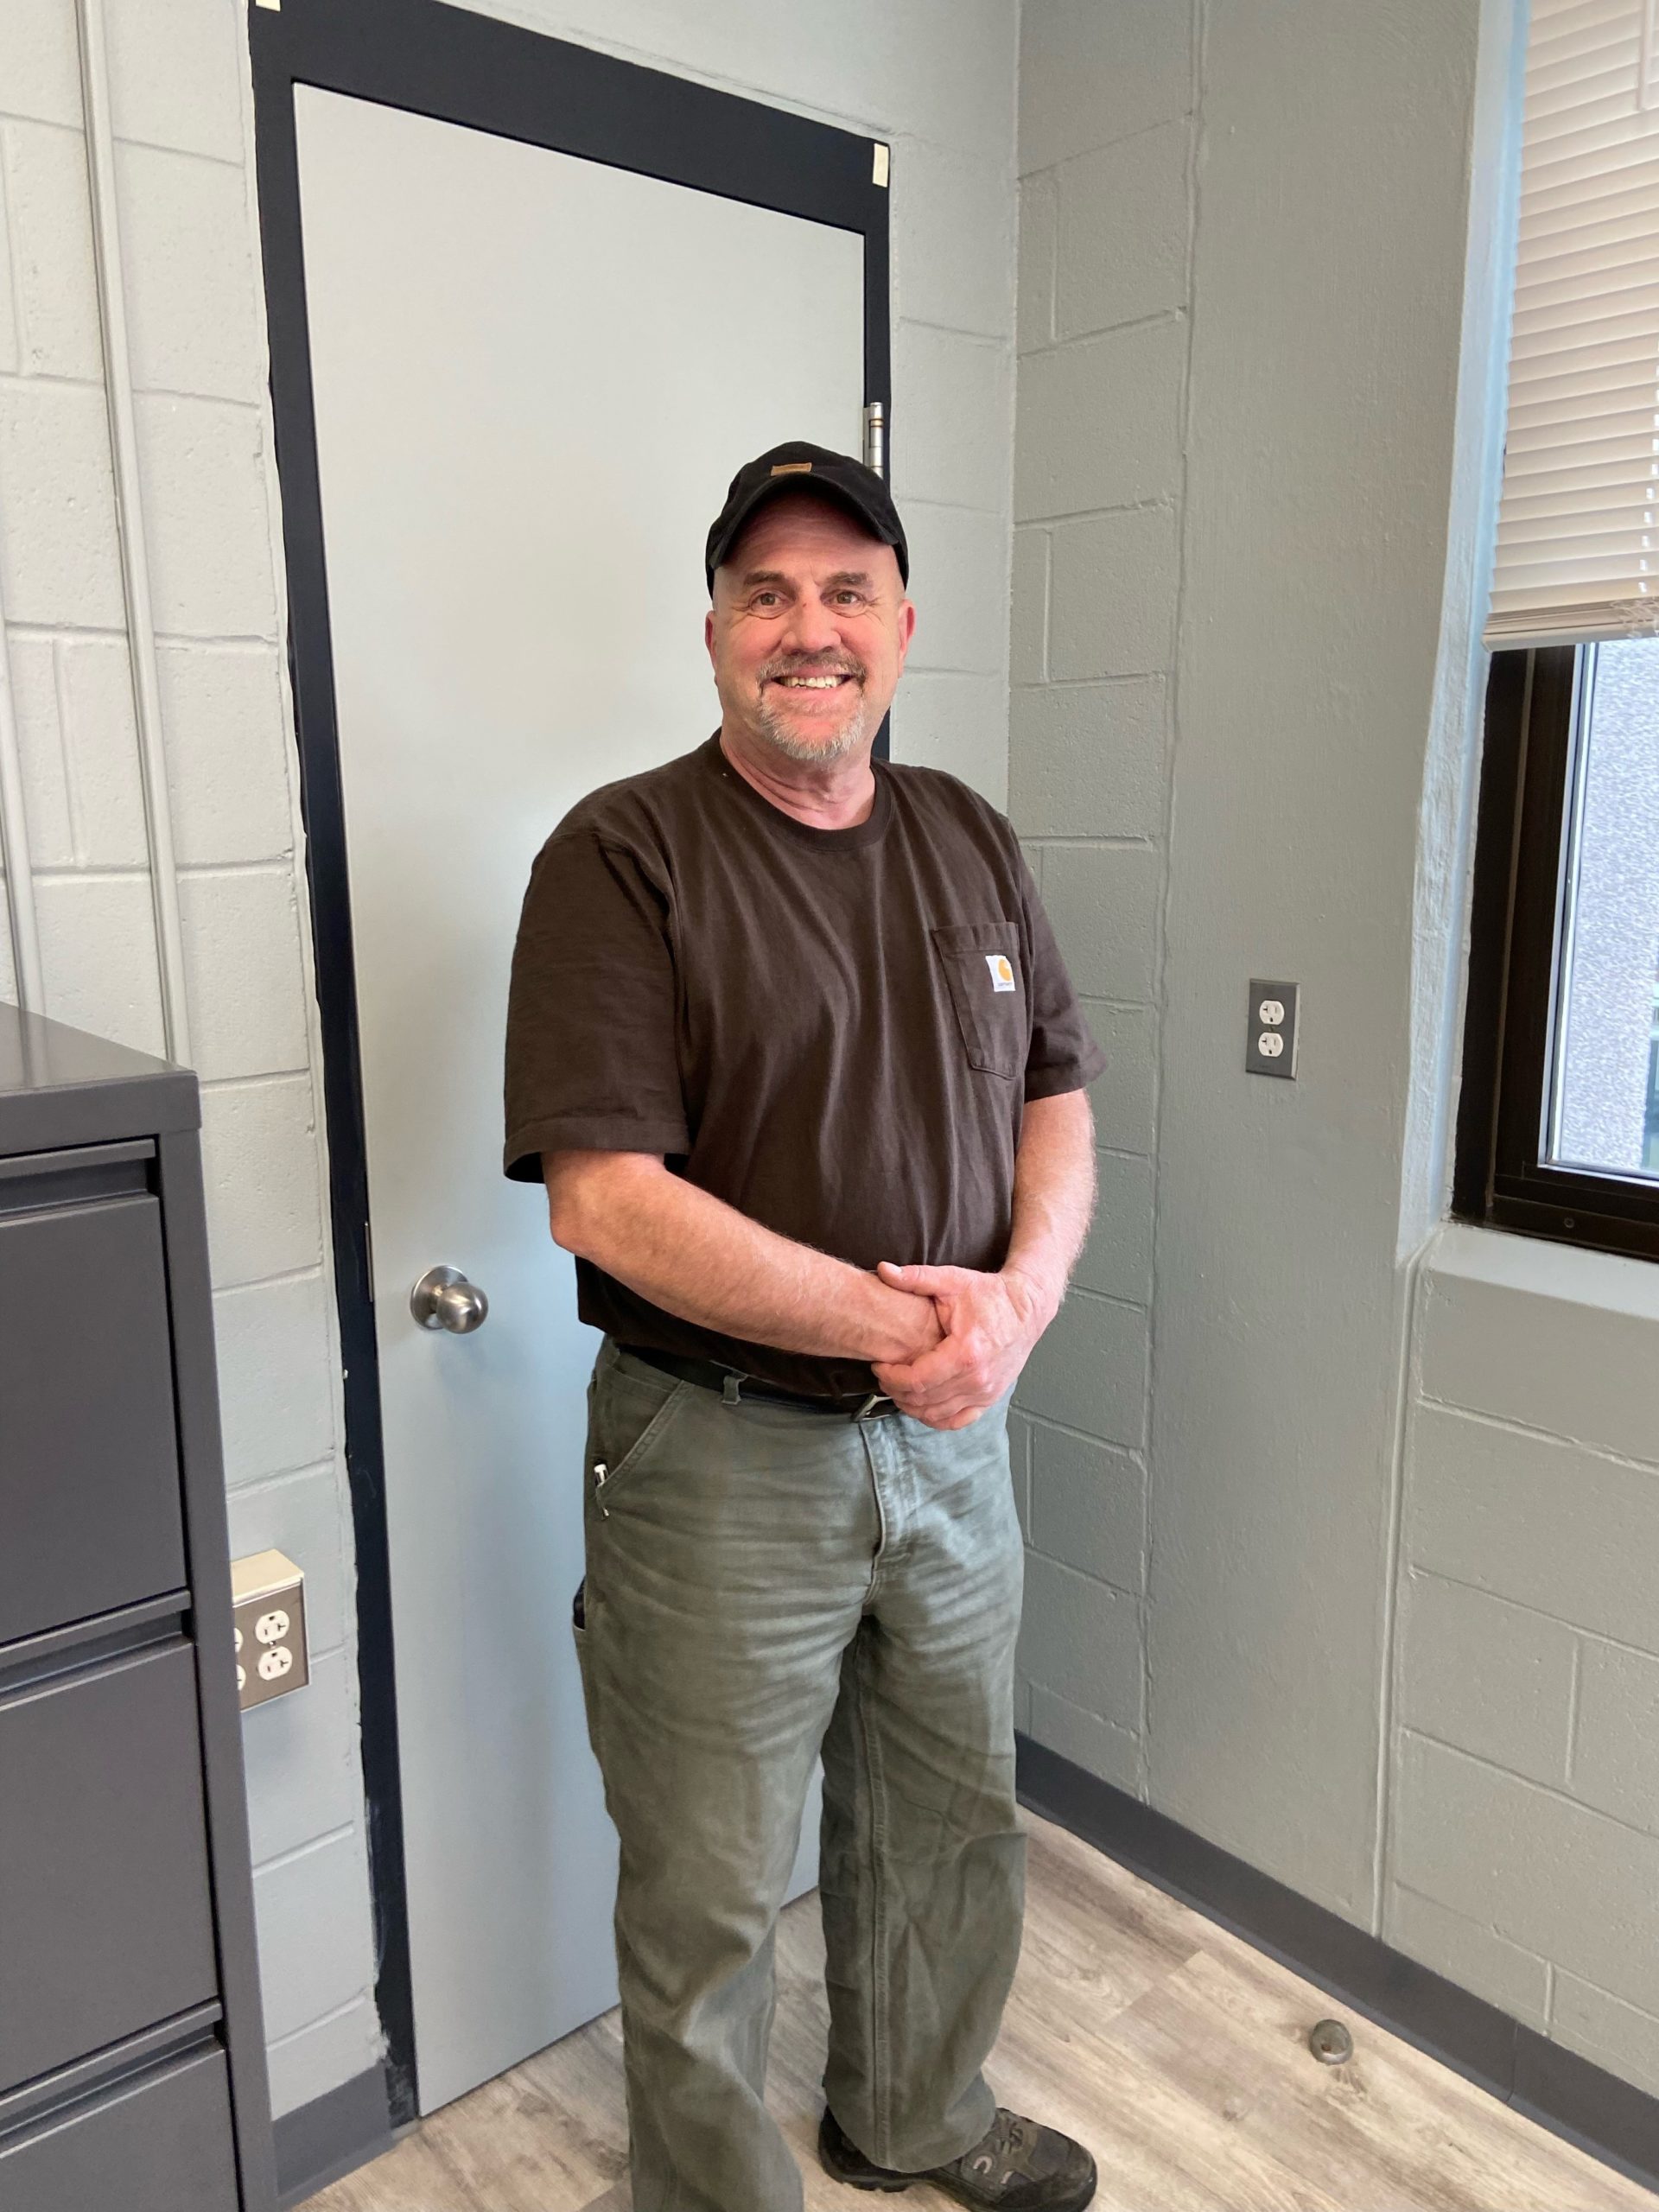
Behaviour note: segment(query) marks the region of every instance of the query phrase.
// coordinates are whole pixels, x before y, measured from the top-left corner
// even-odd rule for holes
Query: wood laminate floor
[[[1021,1966],[989,2074],[999,2099],[1086,2139],[1100,2164],[1100,2212],[1655,2212],[1659,2200],[1516,2113],[1058,1828],[1032,1819],[1028,1910]],[[387,2154],[312,2199],[307,2212],[624,2212],[628,2204],[620,2030],[612,2013],[423,2122]],[[832,2184],[812,2157],[825,2026],[816,1897],[785,1914],[779,1942],[779,1997],[767,2093],[803,2166],[808,2212],[839,2212],[884,2202]],[[1356,2053],[1341,2069],[1319,2065],[1306,2044],[1313,2023],[1332,2014],[1347,2019]],[[908,2212],[937,2212],[952,2201],[919,2186],[903,2197]]]

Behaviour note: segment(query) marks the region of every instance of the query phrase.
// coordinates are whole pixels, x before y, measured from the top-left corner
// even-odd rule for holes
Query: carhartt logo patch
[[[985,957],[995,992],[1014,992],[1016,988],[1015,977],[1010,963],[1006,955],[999,953],[987,953]]]
[[[799,461],[773,465],[769,473],[773,477],[780,474],[800,473],[811,473],[814,464],[809,461]]]

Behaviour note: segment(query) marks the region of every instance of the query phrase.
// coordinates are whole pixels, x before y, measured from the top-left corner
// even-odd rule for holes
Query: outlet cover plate
[[[304,1686],[309,1680],[302,1570],[280,1552],[270,1551],[232,1561],[233,1616],[239,1701],[244,1710]]]
[[[1289,982],[1255,979],[1249,981],[1245,1066],[1248,1072],[1289,1079],[1296,1075],[1300,1024],[1300,986]]]

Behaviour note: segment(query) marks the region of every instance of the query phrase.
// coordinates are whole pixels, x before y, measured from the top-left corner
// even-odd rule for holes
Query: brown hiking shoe
[[[853,2145],[827,2107],[821,2124],[818,2145],[821,2164],[837,2181],[864,2190],[898,2193],[917,2182],[928,2181],[978,2212],[1082,2212],[1096,2193],[1095,2161],[1082,2145],[1057,2131],[999,2107],[991,2127],[981,2141],[950,2164],[918,2172],[904,2172],[877,2166]]]

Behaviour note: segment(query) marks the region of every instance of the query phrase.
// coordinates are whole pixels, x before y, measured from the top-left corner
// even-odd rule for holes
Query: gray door
[[[356,966],[398,1693],[419,2101],[429,2112],[613,2003],[613,1841],[586,1739],[569,1622],[580,1568],[583,1394],[596,1340],[575,1318],[572,1263],[551,1244],[539,1196],[499,1175],[502,1038],[510,946],[531,857],[561,815],[585,791],[691,748],[718,720],[702,637],[703,534],[740,461],[790,435],[857,451],[862,395],[863,241],[854,234],[304,85],[296,92],[303,240]],[[407,1303],[415,1280],[436,1263],[456,1266],[490,1298],[486,1325],[462,1338],[419,1329]]]

